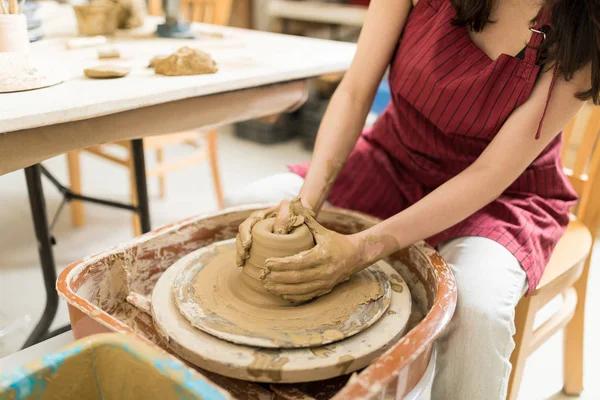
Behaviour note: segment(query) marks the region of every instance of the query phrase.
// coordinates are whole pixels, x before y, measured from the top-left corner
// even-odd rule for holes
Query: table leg
[[[131,141],[131,145],[134,167],[138,205],[138,212],[140,219],[142,233],[150,232],[151,228],[149,210],[149,205],[147,189],[146,174],[143,140],[141,139],[136,139]]]
[[[38,251],[41,264],[46,294],[46,304],[41,318],[25,343],[24,348],[32,345],[44,339],[47,335],[49,329],[56,315],[58,304],[58,294],[55,287],[56,281],[56,273],[52,247],[52,241],[48,226],[48,222],[41,179],[41,167],[39,163],[25,169],[26,178],[29,196],[31,212],[38,246]]]

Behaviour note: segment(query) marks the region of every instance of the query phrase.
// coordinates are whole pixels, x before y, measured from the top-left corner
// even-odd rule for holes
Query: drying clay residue
[[[309,350],[316,356],[320,358],[326,358],[333,354],[334,354],[334,348],[332,347],[326,346],[323,346],[319,347],[314,347]]]
[[[281,381],[283,366],[289,362],[289,358],[285,357],[281,357],[276,353],[272,354],[258,350],[254,354],[254,359],[248,367],[248,374],[260,381],[261,376],[267,376],[273,382]]]
[[[390,282],[392,289],[393,290],[399,293],[403,293],[404,287],[402,283],[403,282],[401,278],[397,275],[396,276],[395,274],[390,276]]]
[[[341,371],[341,375],[342,375],[346,374],[349,370],[352,363],[354,362],[355,358],[350,355],[345,355],[341,357],[340,357],[337,364],[337,367],[339,367]]]

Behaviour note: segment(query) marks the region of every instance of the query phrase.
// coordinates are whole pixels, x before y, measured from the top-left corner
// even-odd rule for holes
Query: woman
[[[510,369],[509,357],[514,347],[514,309],[522,295],[535,289],[553,249],[568,224],[569,208],[577,198],[562,171],[560,157],[561,131],[588,98],[600,103],[600,2],[596,0],[486,0],[372,0],[353,63],[333,97],[321,124],[311,165],[293,165],[290,173],[261,180],[230,197],[229,205],[253,202],[273,202],[300,196],[303,206],[317,215],[326,200],[336,206],[362,211],[383,218],[383,222],[361,233],[347,236],[327,231],[309,216],[308,221],[317,241],[317,248],[292,259],[269,260],[265,285],[271,292],[297,299],[309,299],[327,292],[350,274],[422,238],[437,247],[454,272],[458,287],[458,304],[454,318],[440,341],[433,399],[505,399]],[[285,230],[298,208],[285,201],[277,208],[253,214],[240,228],[238,239],[238,263],[242,265],[251,244],[250,229],[257,220],[278,213],[280,229]],[[392,101],[371,130],[360,133],[378,85],[388,65]]]

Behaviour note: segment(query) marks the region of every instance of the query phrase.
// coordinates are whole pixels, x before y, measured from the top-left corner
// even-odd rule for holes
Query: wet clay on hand
[[[278,234],[273,232],[274,218],[269,218],[259,222],[252,228],[252,245],[249,253],[249,257],[243,268],[242,282],[239,283],[248,287],[257,292],[262,294],[267,302],[262,304],[266,306],[277,305],[288,305],[294,302],[286,300],[279,296],[269,293],[265,288],[262,280],[268,271],[265,267],[265,262],[267,258],[276,257],[283,257],[296,254],[314,247],[315,243],[312,235],[307,226],[303,224],[295,228],[287,234]]]

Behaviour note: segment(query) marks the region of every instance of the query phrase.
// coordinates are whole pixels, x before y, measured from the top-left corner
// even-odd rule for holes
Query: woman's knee
[[[298,195],[303,183],[303,179],[298,175],[288,172],[269,176],[227,192],[224,199],[224,207],[232,207],[250,204],[275,204],[284,199],[296,197]]]

